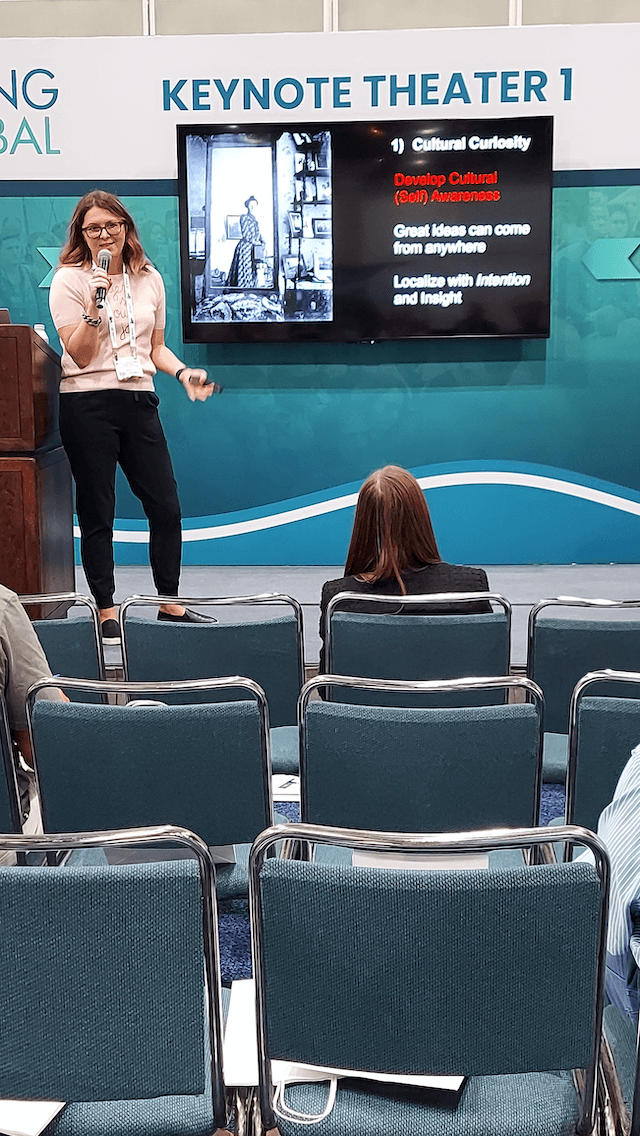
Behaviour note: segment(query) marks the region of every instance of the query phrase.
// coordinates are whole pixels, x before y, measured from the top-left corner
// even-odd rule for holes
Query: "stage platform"
[[[531,607],[541,599],[567,595],[589,598],[628,599],[640,598],[640,566],[635,564],[575,565],[553,566],[542,565],[486,566],[491,590],[505,596],[513,606],[512,649],[512,666],[522,666],[526,658],[527,619]],[[342,566],[219,566],[183,567],[181,581],[181,593],[184,597],[249,595],[273,591],[290,595],[300,602],[304,611],[305,661],[309,667],[317,666],[320,644],[318,631],[319,599],[323,582],[342,576]],[[154,591],[150,570],[144,567],[117,567],[116,572],[116,604],[132,594],[153,595]],[[216,613],[218,618],[234,621],[255,617],[247,608],[223,609]],[[88,590],[82,568],[76,568],[77,590],[86,594]],[[120,648],[107,648],[107,663],[116,665]],[[589,613],[573,609],[571,614],[573,618]],[[629,617],[627,612],[612,612],[612,616]]]

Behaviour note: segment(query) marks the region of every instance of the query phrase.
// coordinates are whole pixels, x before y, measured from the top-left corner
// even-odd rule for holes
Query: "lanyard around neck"
[[[123,263],[122,273],[127,312],[129,336],[132,357],[137,358],[136,339],[136,330],[134,310],[129,278],[126,268]],[[110,338],[116,361],[118,357],[118,342],[115,321],[110,303],[107,295],[105,299],[105,306],[107,313]]]

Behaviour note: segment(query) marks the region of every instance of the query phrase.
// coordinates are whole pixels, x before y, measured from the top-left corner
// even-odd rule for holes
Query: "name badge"
[[[144,377],[142,365],[139,359],[134,356],[129,356],[114,360],[117,377],[119,381],[124,381],[138,377]]]

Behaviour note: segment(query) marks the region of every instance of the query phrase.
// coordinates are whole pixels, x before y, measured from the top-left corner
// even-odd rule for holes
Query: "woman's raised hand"
[[[216,385],[208,381],[208,376],[206,370],[199,368],[194,368],[186,367],[182,369],[179,379],[187,393],[188,396],[191,401],[203,401],[210,397],[216,390]]]

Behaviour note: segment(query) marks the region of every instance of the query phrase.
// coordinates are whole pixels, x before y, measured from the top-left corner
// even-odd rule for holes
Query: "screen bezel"
[[[544,330],[516,332],[510,331],[436,331],[397,333],[392,329],[388,332],[379,330],[374,334],[341,324],[339,318],[322,321],[286,321],[264,322],[257,321],[201,322],[192,319],[191,299],[186,144],[188,135],[207,137],[213,134],[232,133],[271,135],[284,131],[308,133],[370,127],[374,124],[365,120],[301,123],[217,123],[177,124],[178,180],[181,290],[183,338],[186,343],[212,343],[245,344],[301,342],[318,343],[354,343],[399,342],[424,339],[448,340],[453,339],[505,339],[510,340],[545,339],[550,336],[551,262],[553,115],[526,116],[529,122],[547,123],[548,133],[548,162],[546,219],[549,237],[546,248],[546,320]],[[430,121],[445,122],[435,115],[433,119],[393,120],[394,129],[417,128]],[[448,120],[484,123],[489,131],[494,123],[506,121],[501,118]],[[391,125],[391,120],[384,120],[385,127]]]

